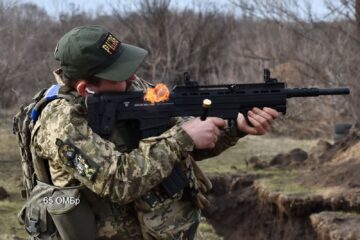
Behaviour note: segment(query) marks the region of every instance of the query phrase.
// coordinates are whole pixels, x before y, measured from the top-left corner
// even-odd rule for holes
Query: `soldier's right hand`
[[[205,121],[201,121],[199,117],[188,121],[182,124],[182,127],[185,131],[192,139],[194,143],[196,149],[205,149],[214,148],[220,134],[222,128],[224,128],[226,123],[223,119],[214,117],[208,117]]]

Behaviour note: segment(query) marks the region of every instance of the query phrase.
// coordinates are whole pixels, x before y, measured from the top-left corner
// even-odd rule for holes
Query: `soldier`
[[[112,33],[100,26],[76,27],[64,35],[58,43],[54,53],[56,60],[60,61],[61,68],[54,72],[55,77],[62,85],[59,90],[59,98],[46,104],[31,130],[31,146],[33,158],[37,162],[43,162],[45,167],[37,167],[37,179],[47,182],[49,187],[54,185],[58,191],[66,192],[70,189],[78,189],[80,193],[80,204],[74,208],[87,209],[71,216],[71,212],[48,208],[58,230],[52,235],[66,239],[152,239],[194,239],[200,219],[200,208],[207,204],[202,192],[209,188],[209,182],[194,164],[195,160],[218,154],[230,146],[234,145],[239,138],[247,134],[262,135],[269,131],[272,121],[278,116],[278,112],[269,108],[260,109],[255,108],[247,114],[252,126],[248,124],[243,115],[239,114],[236,126],[228,132],[223,131],[226,123],[223,119],[211,117],[202,122],[198,118],[184,119],[174,119],[174,125],[161,135],[134,142],[133,133],[138,130],[130,121],[118,122],[110,139],[105,139],[94,133],[87,123],[86,107],[83,101],[84,97],[90,94],[112,91],[119,92],[145,89],[152,86],[134,74],[147,54],[146,50],[120,42]],[[188,185],[170,197],[163,188],[162,181],[174,174],[179,174],[186,177]],[[208,149],[204,155],[203,149]],[[63,220],[62,215],[67,215]]]

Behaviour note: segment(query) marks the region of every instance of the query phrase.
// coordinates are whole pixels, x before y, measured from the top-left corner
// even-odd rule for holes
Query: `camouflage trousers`
[[[145,240],[151,240],[158,239],[163,240],[167,239],[186,240],[191,240],[196,238],[196,234],[199,223],[200,223],[201,211],[197,208],[190,202],[186,201],[176,201],[171,204],[158,209],[156,209],[150,212],[144,212],[138,211],[138,217],[141,227],[142,235]]]

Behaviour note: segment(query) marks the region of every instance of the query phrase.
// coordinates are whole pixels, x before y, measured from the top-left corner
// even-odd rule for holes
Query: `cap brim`
[[[122,51],[120,55],[116,61],[108,67],[99,73],[94,75],[103,79],[115,81],[124,81],[128,79],[133,75],[134,75],[136,71],[139,67],[143,61],[148,52],[146,50],[127,44],[122,43]]]

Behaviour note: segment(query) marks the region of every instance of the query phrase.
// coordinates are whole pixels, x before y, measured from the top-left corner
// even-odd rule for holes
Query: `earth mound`
[[[320,141],[314,148],[307,152],[301,149],[294,149],[288,153],[275,156],[269,163],[257,158],[249,159],[249,165],[263,172],[270,169],[272,174],[257,174],[244,172],[232,175],[224,175],[210,176],[215,186],[208,196],[212,206],[205,210],[204,215],[218,233],[226,239],[282,239],[286,240],[305,239],[337,240],[342,239],[360,239],[360,177],[360,130],[352,130],[348,135],[338,142],[332,143],[325,141]]]

